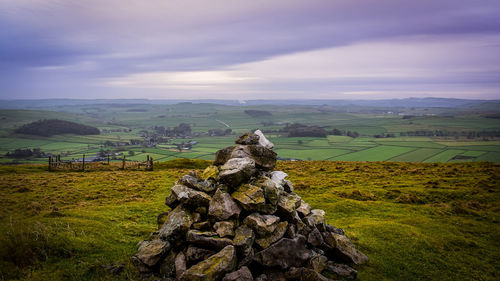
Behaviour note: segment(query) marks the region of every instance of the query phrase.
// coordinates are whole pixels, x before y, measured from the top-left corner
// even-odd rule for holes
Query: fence
[[[75,160],[61,160],[60,155],[55,156],[49,156],[48,161],[48,171],[67,170],[75,171],[102,170],[112,169],[113,170],[140,170],[153,171],[153,158],[147,155],[147,161],[127,161],[125,156],[125,154],[120,162],[110,162],[110,158],[108,154],[107,161],[86,161],[85,154],[81,160],[73,161]]]

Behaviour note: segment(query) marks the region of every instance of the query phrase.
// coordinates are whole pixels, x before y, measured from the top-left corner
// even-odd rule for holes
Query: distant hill
[[[100,134],[99,129],[94,127],[63,120],[55,119],[47,119],[45,120],[41,120],[26,124],[15,130],[16,133],[32,135],[43,136],[50,136],[60,134],[67,134],[90,135],[96,135]]]

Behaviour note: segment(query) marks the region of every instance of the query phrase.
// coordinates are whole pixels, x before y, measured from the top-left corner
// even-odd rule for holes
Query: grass
[[[360,250],[367,254],[372,260],[366,265],[359,268],[359,280],[498,280],[500,233],[499,221],[500,203],[500,165],[484,162],[444,164],[436,163],[356,162],[303,161],[299,162],[279,162],[278,169],[288,172],[298,194],[314,208],[325,209],[328,223],[345,229],[347,234]],[[156,215],[167,210],[164,200],[174,182],[191,169],[201,170],[211,162],[201,160],[180,159],[155,164],[155,171],[46,172],[43,165],[0,166],[0,232],[0,279],[39,280],[138,280],[129,258],[136,251],[137,243],[157,229]],[[108,274],[103,265],[123,264],[126,269],[119,275]]]

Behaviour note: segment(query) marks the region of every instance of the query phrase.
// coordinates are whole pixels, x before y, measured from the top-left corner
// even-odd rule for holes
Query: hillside
[[[326,210],[327,222],[345,229],[357,248],[369,256],[372,261],[359,269],[359,280],[499,280],[499,247],[500,165],[486,162],[439,164],[380,162],[350,162],[304,161],[300,162],[279,162],[277,169],[288,173],[297,193],[313,207]],[[137,276],[129,258],[137,249],[137,242],[145,238],[157,228],[156,215],[169,209],[163,203],[173,183],[191,169],[201,170],[211,162],[200,160],[175,160],[156,164],[154,172],[128,171],[106,171],[79,173],[45,172],[45,165],[0,166],[0,202],[3,211],[0,215],[0,231],[5,234],[0,237],[0,275],[4,279],[18,278],[25,280],[136,280]],[[116,267],[115,262],[124,265],[124,271],[114,276],[107,268]]]
[[[100,133],[99,129],[94,127],[63,120],[55,119],[45,119],[26,124],[15,130],[16,133],[29,135],[44,136],[46,137],[54,135],[65,134],[88,135],[99,135]]]

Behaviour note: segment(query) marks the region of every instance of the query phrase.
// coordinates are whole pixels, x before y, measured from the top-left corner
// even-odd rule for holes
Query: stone
[[[324,242],[324,241],[323,237],[321,233],[317,228],[313,228],[313,230],[309,233],[307,242],[313,246],[313,247],[317,247],[321,246]]]
[[[256,240],[255,242],[263,249],[267,248],[273,243],[274,243],[283,237],[288,227],[288,222],[284,221],[279,223],[278,224],[275,229],[272,233]]]
[[[278,206],[278,210],[280,214],[286,217],[293,217],[295,212],[298,207],[300,207],[301,197],[294,193],[283,193],[279,198],[277,205]]]
[[[189,229],[193,223],[193,219],[191,213],[181,205],[170,212],[167,216],[165,222],[159,231],[159,237],[163,239],[171,242],[175,242],[178,238],[183,238],[186,233]]]
[[[300,201],[300,205],[297,209],[297,211],[301,217],[304,217],[310,214],[311,210],[311,209],[310,205],[303,200]]]
[[[230,236],[230,237],[234,236],[234,222],[228,221],[218,221],[220,222],[216,222],[213,227],[215,231],[220,237],[223,237]]]
[[[306,247],[306,237],[299,235],[293,239],[283,238],[278,241],[267,248],[255,254],[254,261],[264,266],[271,267],[278,266],[283,269],[287,269],[291,267],[299,267],[306,263],[314,254],[313,251]]]
[[[287,280],[284,273],[280,270],[274,269],[267,269],[260,275],[254,280],[257,281],[287,281]]]
[[[273,151],[260,145],[239,145],[235,146],[229,147],[220,150],[216,152],[216,158],[213,165],[222,165],[226,163],[229,159],[234,158],[251,158],[256,164],[257,168],[267,171],[274,169],[276,164],[277,154]]]
[[[289,270],[289,271],[285,273],[285,276],[290,279],[308,281],[328,281],[332,280],[328,278],[313,270],[308,268],[301,267],[299,268],[293,268]]]
[[[328,272],[336,275],[340,277],[351,279],[356,279],[357,275],[357,271],[349,266],[344,264],[340,264],[330,261],[327,262],[326,271]]]
[[[193,223],[192,227],[195,229],[199,230],[206,229],[210,229],[211,227],[210,223],[207,221],[202,221],[204,222]]]
[[[315,209],[311,211],[309,215],[305,217],[305,222],[308,226],[312,228],[316,227],[317,228],[321,231],[325,231],[326,229],[325,220],[324,215],[325,217],[325,211],[320,209]]]
[[[357,265],[365,263],[369,261],[368,257],[356,249],[350,240],[344,235],[340,235],[333,232],[323,232],[323,237],[326,244],[332,248],[326,249],[332,256],[341,260],[345,262],[352,263]]]
[[[177,184],[171,188],[172,194],[175,196],[176,200],[183,204],[196,207],[199,206],[208,206],[212,198],[207,194],[203,192],[190,188],[184,185]]]
[[[234,186],[232,187],[238,186],[242,183],[248,180],[256,171],[255,166],[255,162],[250,158],[246,157],[244,158],[234,158],[230,159],[223,165],[220,168],[221,171],[219,175],[220,179],[220,182],[229,186]]]
[[[280,193],[280,191],[276,186],[275,182],[273,181],[269,178],[264,176],[264,177],[260,178],[258,182],[255,183],[255,185],[260,187],[264,192],[264,196],[268,203],[273,204],[271,205],[276,205],[278,201]]]
[[[316,255],[309,260],[308,264],[308,268],[312,269],[317,272],[320,273],[324,271],[327,266],[328,259],[326,256],[320,255]]]
[[[187,264],[185,255],[181,252],[179,252],[175,258],[174,264],[175,264],[176,275],[176,279],[180,279],[180,278],[186,270]]]
[[[231,195],[234,200],[238,202],[241,207],[247,211],[257,211],[265,205],[265,199],[263,190],[259,187],[254,185],[249,184],[245,184],[238,187]]]
[[[344,230],[340,228],[333,227],[332,225],[327,224],[326,227],[326,231],[329,232],[333,232],[340,235],[345,235]]]
[[[250,271],[247,266],[242,266],[239,270],[226,274],[222,281],[252,281],[254,280],[252,275]]]
[[[293,183],[289,180],[285,180],[285,183],[283,187],[284,187],[285,192],[294,192],[294,190]]]
[[[255,145],[259,144],[259,135],[255,134],[252,134],[246,133],[241,136],[235,141],[236,144],[245,145]]]
[[[271,179],[276,185],[281,187],[282,189],[285,184],[285,178],[288,177],[288,174],[282,171],[273,171],[271,174]]]
[[[187,262],[191,264],[197,262],[201,260],[203,260],[216,253],[215,251],[197,247],[190,245],[189,245],[186,251],[186,256]]]
[[[243,221],[243,223],[251,228],[260,236],[266,236],[272,233],[276,228],[280,220],[280,218],[276,216],[272,215],[262,215],[258,213],[253,213],[246,217]]]
[[[239,253],[247,252],[247,249],[251,249],[255,239],[255,235],[252,229],[250,228],[246,225],[240,225],[235,231],[235,235],[233,239],[233,244],[236,248]]]
[[[269,141],[260,130],[257,130],[253,133],[259,137],[258,140],[258,144],[268,149],[272,149],[274,146],[274,144]]]
[[[150,267],[155,266],[159,262],[162,257],[164,253],[170,250],[171,246],[169,242],[160,240],[161,239],[157,239],[150,241],[143,241],[140,245],[138,251],[135,255],[142,263]]]
[[[232,244],[232,240],[227,238],[221,238],[217,236],[217,233],[208,231],[189,230],[186,236],[186,240],[194,245],[204,248],[215,250],[219,250],[227,246]]]
[[[237,258],[235,249],[233,245],[228,245],[219,252],[209,257],[205,260],[191,267],[184,272],[180,279],[182,281],[211,281],[220,280],[227,273],[232,272],[236,268],[237,264]]]
[[[215,221],[219,221],[226,220],[233,217],[237,219],[241,211],[241,209],[236,203],[231,196],[231,195],[226,192],[224,192],[219,189],[218,188],[209,204],[208,215],[211,218]]]
[[[201,177],[206,180],[213,179],[213,180],[217,180],[218,178],[219,170],[217,166],[213,165],[209,166],[202,172]]]
[[[175,277],[176,271],[175,266],[175,262],[176,254],[172,249],[163,261],[160,266],[160,274],[165,277]]]

